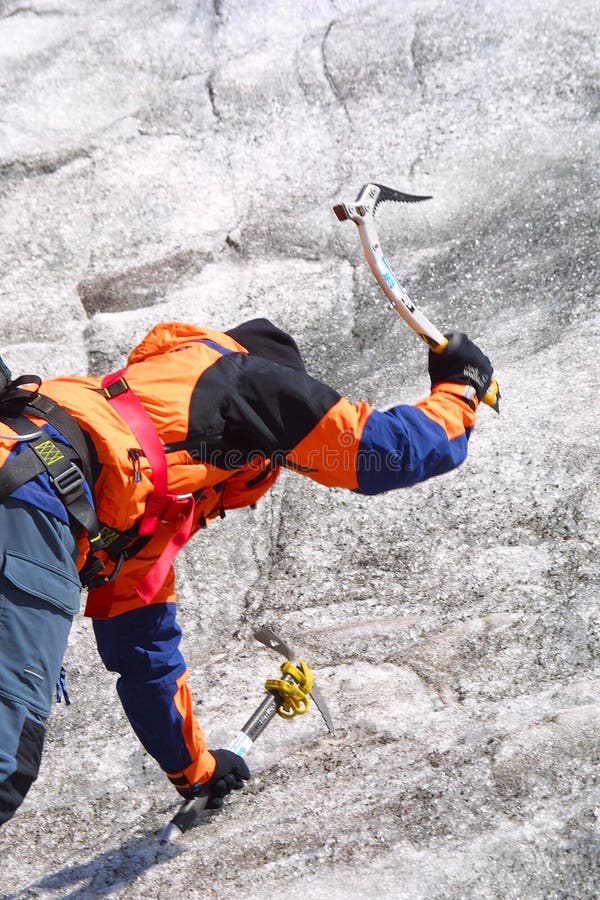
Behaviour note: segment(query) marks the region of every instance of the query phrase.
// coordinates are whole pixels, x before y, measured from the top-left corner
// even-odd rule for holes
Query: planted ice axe
[[[298,658],[288,645],[269,628],[261,628],[253,635],[264,645],[276,650],[287,658],[281,667],[282,678],[267,679],[265,686],[266,694],[263,700],[227,748],[243,758],[255,741],[277,714],[286,719],[290,719],[299,714],[304,714],[308,709],[308,696],[312,698],[324,718],[329,730],[333,732],[333,723],[326,704],[315,683],[312,671],[307,664]],[[162,831],[158,839],[161,844],[171,843],[176,840],[200,821],[209,801],[207,796],[199,796],[183,802],[179,810]]]
[[[294,666],[298,665],[296,654],[271,628],[264,626],[253,633],[254,637],[266,647],[274,650],[282,655]],[[313,677],[312,685],[308,693],[323,718],[330,733],[334,733],[334,727],[333,720],[325,700]],[[285,710],[279,711],[285,718]]]
[[[388,201],[415,203],[430,199],[430,196],[419,196],[407,194],[375,183],[368,183],[362,187],[355,203],[341,203],[334,206],[333,210],[340,222],[350,219],[357,225],[364,253],[368,264],[391,306],[435,353],[443,353],[448,342],[442,332],[434,326],[408,294],[396,277],[382,250],[376,230],[374,216],[376,208],[380,203]],[[498,412],[498,403],[500,395],[498,383],[493,378],[482,401]]]

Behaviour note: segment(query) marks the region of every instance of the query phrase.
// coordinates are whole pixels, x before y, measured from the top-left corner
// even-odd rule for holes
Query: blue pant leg
[[[79,607],[80,586],[75,563],[78,551],[69,527],[42,511],[19,501],[9,499],[0,504],[0,824],[13,815],[38,773],[44,737],[44,722],[50,712],[55,684],[59,674],[73,616]]]

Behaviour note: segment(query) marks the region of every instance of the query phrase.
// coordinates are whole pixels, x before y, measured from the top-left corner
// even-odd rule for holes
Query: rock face
[[[349,396],[383,406],[420,397],[428,389],[423,345],[386,307],[364,261],[354,225],[338,223],[330,209],[370,180],[434,197],[426,205],[382,208],[378,228],[387,255],[410,291],[439,327],[464,329],[491,354],[503,394],[501,417],[482,409],[467,463],[458,471],[405,492],[368,500],[285,475],[256,511],[239,511],[201,535],[179,559],[180,622],[199,714],[213,747],[227,743],[259,701],[263,682],[279,663],[250,638],[254,626],[271,622],[313,664],[338,724],[337,735],[328,737],[317,714],[271,726],[251,752],[254,781],[226,810],[172,851],[158,854],[154,836],[176,805],[172,789],[132,735],[83,617],[74,626],[66,661],[73,704],[51,716],[43,772],[21,811],[0,833],[0,887],[5,897],[280,897],[284,892],[314,898],[557,898],[597,896],[600,871],[598,766],[600,730],[599,519],[596,346],[600,337],[598,253],[599,20],[594,0],[461,3],[439,0],[380,1],[198,0],[5,0],[0,3],[0,350],[14,371],[49,375],[115,368],[149,327],[163,319],[195,320],[221,329],[261,314],[295,333],[313,373]]]

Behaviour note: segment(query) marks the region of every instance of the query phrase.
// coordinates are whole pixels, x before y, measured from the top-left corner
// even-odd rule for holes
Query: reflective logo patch
[[[48,439],[33,447],[46,465],[50,466],[63,459],[64,459],[64,455],[59,449],[51,440]]]
[[[115,539],[120,536],[120,532],[109,527],[105,525],[103,525],[100,530],[100,536],[105,548],[112,544]]]

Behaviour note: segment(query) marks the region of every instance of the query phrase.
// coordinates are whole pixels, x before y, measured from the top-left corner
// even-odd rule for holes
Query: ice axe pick
[[[432,198],[428,196],[420,196],[407,194],[376,183],[368,183],[361,188],[355,203],[341,203],[334,206],[333,210],[339,221],[352,220],[357,226],[364,253],[369,267],[391,306],[435,353],[443,353],[448,342],[443,333],[435,327],[408,294],[396,277],[382,250],[377,233],[374,216],[376,208],[380,203],[388,201],[411,203],[419,202]],[[500,395],[498,383],[493,378],[482,401],[498,412]]]

